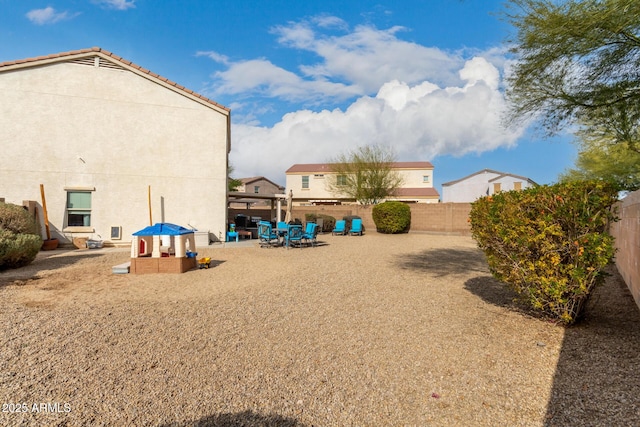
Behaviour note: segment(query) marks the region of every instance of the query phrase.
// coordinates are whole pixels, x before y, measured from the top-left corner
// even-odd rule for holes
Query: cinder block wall
[[[447,233],[470,235],[470,225],[468,221],[471,205],[467,203],[441,203],[437,204],[410,204],[411,214],[411,231]],[[324,214],[340,219],[344,216],[355,215],[360,216],[363,220],[363,224],[367,230],[375,230],[375,225],[372,216],[372,206],[350,205],[340,205],[334,206],[329,205],[325,206],[294,206],[293,211],[293,218],[299,218],[304,221],[306,213]]]
[[[630,290],[638,306],[640,307],[640,200],[640,190],[629,195],[618,204],[618,209],[620,221],[613,223],[611,227],[611,233],[616,239],[616,246],[617,250],[616,255],[615,262],[619,272],[624,279]]]

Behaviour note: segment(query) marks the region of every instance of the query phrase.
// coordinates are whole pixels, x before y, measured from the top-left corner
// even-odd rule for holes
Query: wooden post
[[[150,226],[153,225],[152,219],[152,215],[151,196],[151,187],[149,184],[148,189],[148,202],[149,216]]]
[[[51,239],[48,217],[44,188],[44,184],[40,184],[40,188],[42,201],[43,211],[44,222],[46,230],[47,240]]]

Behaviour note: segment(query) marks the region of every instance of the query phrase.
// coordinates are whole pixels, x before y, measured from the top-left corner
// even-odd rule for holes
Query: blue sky
[[[331,0],[226,0],[171,1],[161,0],[0,0],[0,62],[98,46],[232,108],[232,150],[230,157],[237,177],[264,175],[284,186],[284,171],[294,163],[320,163],[329,161],[337,155],[365,144],[380,144],[392,147],[400,161],[430,161],[435,165],[434,185],[441,192],[441,184],[487,168],[529,177],[540,184],[556,182],[558,174],[574,164],[575,150],[568,136],[544,139],[527,128],[505,129],[501,124],[505,105],[503,81],[510,62],[504,42],[512,29],[499,17],[503,0],[407,0],[399,1]]]

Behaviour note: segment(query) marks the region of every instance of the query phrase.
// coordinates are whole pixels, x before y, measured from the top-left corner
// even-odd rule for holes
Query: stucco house
[[[460,179],[448,182],[442,184],[442,202],[470,203],[483,196],[491,195],[501,191],[520,190],[539,185],[532,180],[526,177],[497,171],[489,169],[484,169]]]
[[[336,175],[332,171],[331,164],[323,163],[319,164],[295,164],[286,171],[286,188],[285,193],[293,192],[293,205],[345,204],[355,203],[355,200],[331,193],[328,187],[327,182],[330,175]],[[433,186],[433,176],[434,166],[429,162],[394,162],[392,168],[402,176],[403,180],[402,188],[398,189],[394,195],[386,200],[396,200],[411,203],[439,203],[439,194]]]
[[[255,177],[239,178],[241,185],[235,190],[240,193],[247,193],[254,196],[263,195],[272,197],[276,194],[280,194],[284,193],[284,187],[270,180],[263,176],[257,176]],[[269,205],[272,203],[267,199],[263,199],[253,198],[251,199],[230,201],[230,208],[238,205],[250,203],[252,205]]]
[[[92,48],[0,63],[0,200],[21,205],[25,200],[41,201],[40,184],[44,186],[51,234],[65,244],[77,236],[104,240],[106,245],[131,242],[132,233],[156,222],[169,222],[207,233],[206,243],[225,235],[227,219],[227,169],[230,146],[230,109],[101,48]]]

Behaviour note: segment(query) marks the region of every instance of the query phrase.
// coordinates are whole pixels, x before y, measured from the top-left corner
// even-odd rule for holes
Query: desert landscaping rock
[[[384,235],[370,232],[360,237],[321,235],[319,247],[287,250],[282,248],[260,249],[256,243],[201,249],[199,255],[212,257],[212,267],[180,274],[150,275],[112,274],[112,266],[128,261],[128,250],[109,249],[42,252],[30,267],[0,273],[1,320],[0,397],[0,425],[95,425],[178,426],[204,425],[289,426],[489,426],[640,425],[640,313],[616,271],[594,295],[583,322],[567,330],[514,304],[512,294],[490,276],[482,254],[469,237],[424,234]]]

